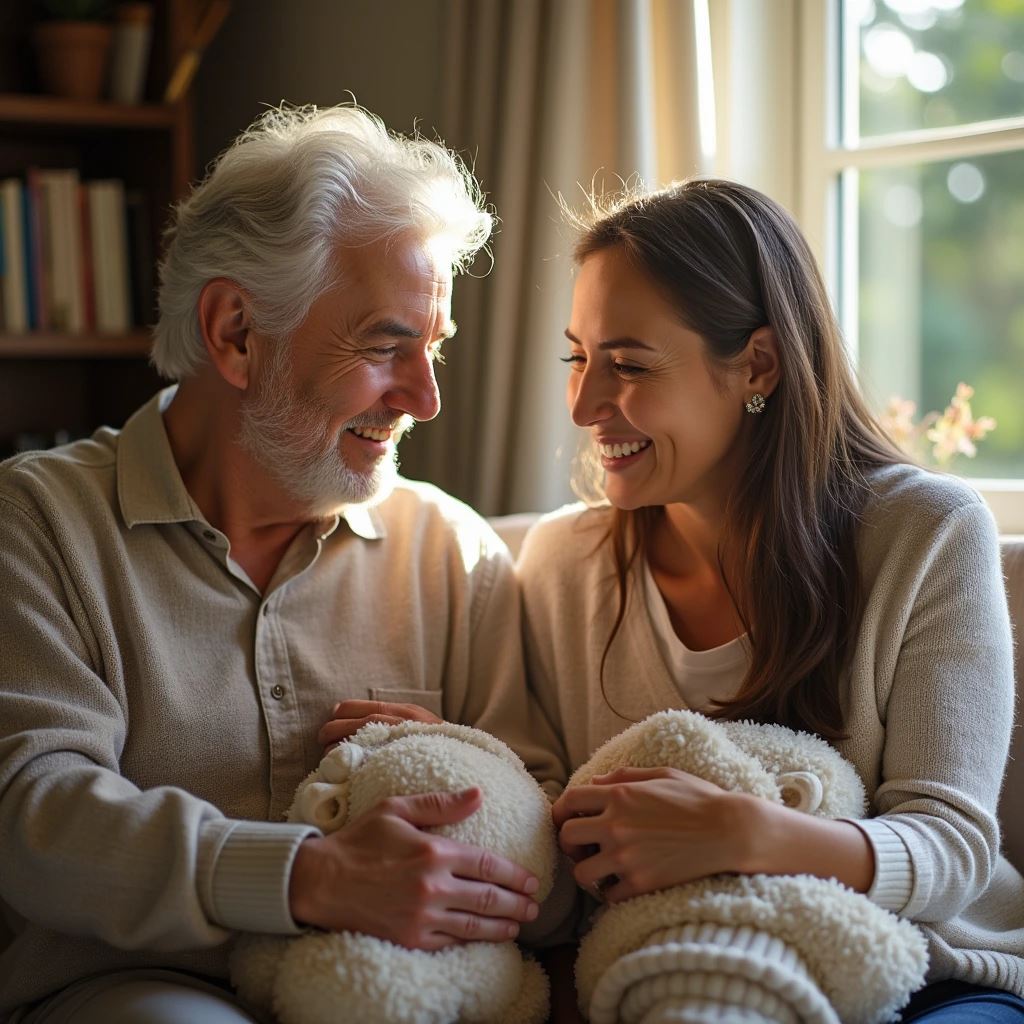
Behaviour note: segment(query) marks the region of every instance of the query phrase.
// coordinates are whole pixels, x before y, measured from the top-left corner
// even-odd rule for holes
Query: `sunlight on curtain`
[[[758,188],[794,212],[798,186],[796,153],[799,97],[795,86],[797,15],[794,0],[709,0],[711,50],[713,67],[717,144],[712,173]]]

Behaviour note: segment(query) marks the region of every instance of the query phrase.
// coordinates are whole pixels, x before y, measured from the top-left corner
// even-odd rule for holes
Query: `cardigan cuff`
[[[876,905],[899,915],[910,902],[914,885],[914,867],[909,849],[899,833],[880,818],[870,819],[843,819],[858,827],[868,840],[873,850],[875,865],[874,879],[866,895]]]
[[[205,912],[210,920],[226,929],[277,934],[297,934],[301,932],[291,915],[288,902],[288,886],[292,864],[299,845],[304,839],[322,835],[317,829],[303,825],[243,821],[231,822],[221,821],[204,826],[203,831],[212,825],[211,834],[202,837],[213,844],[210,853],[199,866],[199,895]]]

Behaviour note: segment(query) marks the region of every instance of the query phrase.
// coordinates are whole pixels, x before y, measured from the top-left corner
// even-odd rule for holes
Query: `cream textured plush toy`
[[[521,955],[516,943],[470,943],[432,952],[405,949],[390,942],[361,934],[311,932],[298,937],[248,936],[240,940],[231,958],[232,980],[242,997],[283,1024],[334,1024],[341,1020],[372,1024],[455,1024],[542,1024],[548,1013],[548,981],[538,963]],[[514,753],[496,738],[475,729],[446,723],[430,725],[412,722],[393,727],[372,723],[329,752],[296,791],[288,820],[306,822],[329,834],[390,796],[481,787],[483,806],[465,821],[432,831],[497,852],[531,871],[541,881],[537,898],[542,901],[551,890],[558,856],[548,799]]]
[[[622,1021],[646,1024],[763,1024],[785,1022],[868,1024],[890,1020],[924,980],[927,958],[925,940],[916,928],[835,881],[806,876],[719,876],[630,899],[598,910],[593,927],[582,942],[575,971],[580,1005],[593,1024]],[[668,711],[653,715],[610,740],[569,780],[570,788],[621,766],[677,768],[733,791],[743,791],[827,818],[861,818],[866,810],[865,790],[854,768],[823,740],[778,726],[716,721],[688,711]]]

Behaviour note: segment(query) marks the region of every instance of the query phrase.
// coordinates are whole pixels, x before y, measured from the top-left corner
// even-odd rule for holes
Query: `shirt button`
[[[207,540],[212,542],[212,541],[216,540],[216,534],[211,530],[203,530],[203,537]]]
[[[280,684],[275,684],[271,690],[272,697],[276,700],[281,700],[285,694],[285,688]]]

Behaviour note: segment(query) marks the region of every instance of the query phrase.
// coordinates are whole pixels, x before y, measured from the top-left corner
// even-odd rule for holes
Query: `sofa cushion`
[[[1024,872],[1024,808],[1021,803],[1024,798],[1024,730],[1020,721],[1024,715],[1024,644],[1021,639],[1024,628],[1024,536],[1002,538],[1003,565],[1011,618],[1014,625],[1015,646],[1016,711],[1008,766],[1001,793],[999,806],[1004,850],[1008,858],[1020,871]]]

